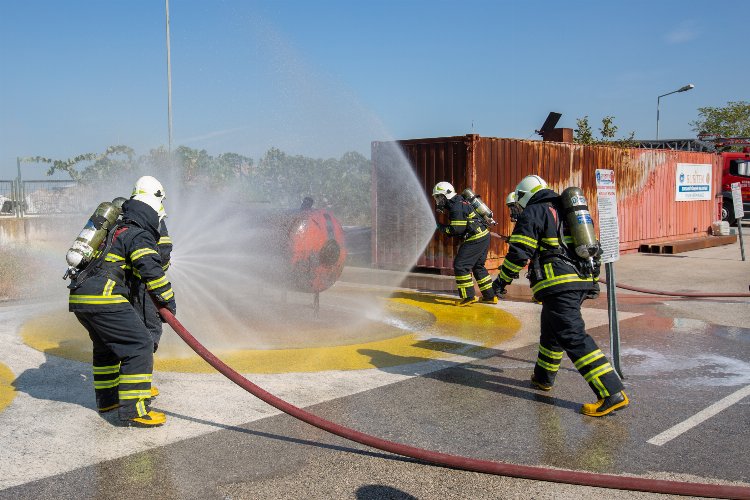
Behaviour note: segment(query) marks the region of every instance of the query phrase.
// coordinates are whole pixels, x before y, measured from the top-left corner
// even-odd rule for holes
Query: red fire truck
[[[733,226],[738,223],[735,213],[731,190],[731,183],[740,182],[744,215],[743,220],[750,220],[750,137],[742,137],[728,138],[704,136],[700,139],[711,141],[718,152],[725,148],[733,146],[743,146],[743,150],[739,152],[735,151],[723,151],[719,153],[723,159],[722,176],[722,195],[723,201],[721,214],[723,219]]]

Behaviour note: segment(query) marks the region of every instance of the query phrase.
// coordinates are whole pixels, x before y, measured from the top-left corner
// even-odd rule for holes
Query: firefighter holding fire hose
[[[108,209],[101,213],[99,208],[69,251],[67,258],[70,267],[66,276],[71,276],[69,308],[88,332],[93,344],[93,378],[98,412],[103,413],[118,409],[120,421],[129,425],[152,427],[165,423],[166,415],[150,409],[154,341],[150,333],[128,299],[133,281],[143,282],[156,301],[174,313],[176,306],[171,284],[165,276],[158,248],[160,213],[163,214],[164,189],[155,178],[141,178],[143,189],[122,204],[122,220],[115,222],[120,211],[116,206],[105,202],[99,206]],[[93,241],[88,235],[103,233],[107,236],[98,243],[86,246]]]
[[[461,242],[453,262],[454,271],[457,289],[460,299],[455,305],[463,307],[478,301],[474,290],[473,275],[482,294],[481,302],[497,304],[497,298],[492,288],[492,279],[485,266],[490,243],[490,232],[484,219],[464,197],[456,192],[452,184],[444,181],[436,184],[433,190],[433,196],[438,211],[447,212],[450,222],[446,224],[437,223],[436,229],[452,237],[459,238]]]
[[[532,175],[523,178],[508,198],[512,216],[518,218],[509,240],[509,249],[492,288],[499,295],[505,294],[505,289],[528,263],[528,276],[534,299],[542,303],[540,340],[537,360],[531,380],[532,386],[538,390],[551,391],[565,352],[598,398],[597,403],[583,404],[580,410],[584,415],[599,417],[628,406],[629,402],[619,377],[593,339],[586,331],[581,312],[582,301],[597,295],[601,251],[593,230],[593,226],[585,199],[579,188],[567,188],[561,196],[554,192],[540,176]]]

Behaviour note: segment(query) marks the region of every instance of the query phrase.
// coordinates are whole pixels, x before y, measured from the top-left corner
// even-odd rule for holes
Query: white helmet
[[[534,195],[540,190],[545,189],[548,187],[547,183],[540,177],[536,175],[530,175],[525,177],[520,181],[515,190],[515,193],[518,205],[523,209]]]
[[[161,183],[155,178],[151,176],[143,176],[137,180],[132,193],[131,198],[146,203],[157,212],[160,220],[167,215],[162,203],[166,196],[165,191]]]
[[[433,197],[439,195],[443,195],[449,200],[453,198],[456,194],[455,188],[449,182],[443,181],[438,183],[437,183],[433,189],[433,194],[432,192]]]

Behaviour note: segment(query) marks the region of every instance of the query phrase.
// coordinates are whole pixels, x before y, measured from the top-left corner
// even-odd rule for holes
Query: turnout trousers
[[[122,421],[146,415],[149,411],[150,392],[153,367],[153,341],[151,335],[133,309],[129,308],[117,311],[75,312],[76,317],[88,332],[93,345],[93,376],[97,407],[101,410],[119,404],[119,416]]]
[[[492,286],[492,279],[487,270],[485,264],[490,244],[490,238],[487,237],[479,241],[461,244],[454,259],[453,264],[456,283],[458,294],[461,298],[472,298],[475,294],[472,278],[472,273],[482,294],[483,298],[490,299],[495,296]]]
[[[623,383],[593,339],[586,331],[581,312],[581,305],[588,291],[583,290],[569,290],[542,297],[541,328],[538,357],[534,370],[534,380],[553,386],[564,352],[568,356],[595,394],[601,399],[623,390]]]
[[[156,352],[162,335],[162,320],[157,308],[150,296],[144,284],[137,282],[131,289],[131,302],[136,312],[151,335],[154,344],[153,351]]]

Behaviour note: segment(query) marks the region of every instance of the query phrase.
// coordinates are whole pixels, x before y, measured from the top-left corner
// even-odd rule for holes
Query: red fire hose
[[[733,292],[725,293],[714,293],[692,292],[685,292],[677,293],[646,289],[617,283],[615,283],[615,286],[626,290],[639,292],[648,294],[657,295],[677,297],[713,298],[735,298],[750,297],[750,293],[737,293]],[[607,283],[605,279],[599,278],[600,282],[605,284]]]
[[[214,355],[193,337],[168,309],[160,308],[160,314],[179,336],[200,356],[213,367],[236,384],[268,404],[304,422],[341,437],[384,451],[458,469],[499,475],[588,486],[671,494],[719,498],[750,499],[750,487],[650,479],[538,467],[475,459],[427,450],[386,440],[351,429],[326,420],[284,401],[259,387],[234,370]]]

